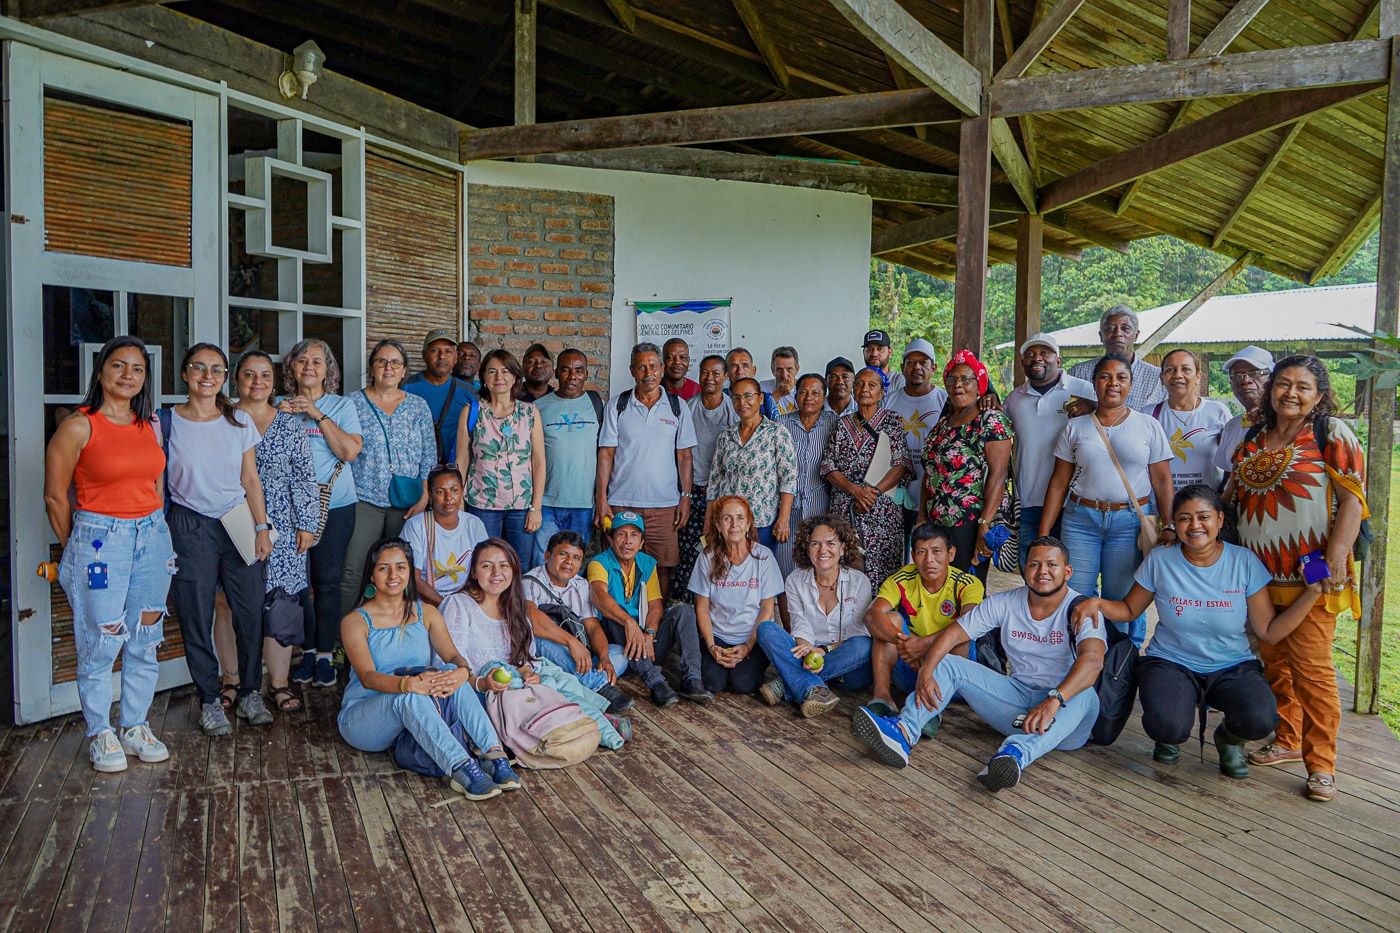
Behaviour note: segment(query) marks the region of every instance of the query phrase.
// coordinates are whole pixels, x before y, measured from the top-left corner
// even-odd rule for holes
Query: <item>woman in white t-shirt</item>
[[[1172,453],[1170,463],[1174,492],[1200,482],[1216,490],[1221,487],[1221,470],[1214,462],[1223,427],[1232,418],[1229,409],[1218,400],[1200,397],[1200,387],[1207,374],[1197,354],[1187,349],[1173,349],[1162,358],[1161,380],[1167,391],[1167,399],[1154,405],[1152,413],[1164,430]]]
[[[1068,549],[1073,572],[1069,585],[1084,595],[1119,600],[1134,586],[1133,574],[1143,557],[1136,545],[1140,528],[1138,509],[1147,515],[1168,515],[1173,491],[1170,464],[1172,453],[1165,434],[1156,420],[1127,406],[1133,378],[1131,360],[1113,352],[1098,359],[1092,374],[1098,403],[1095,413],[1070,419],[1055,445],[1055,467],[1047,487],[1038,535],[1048,535],[1063,511],[1060,537]],[[1145,617],[1140,616],[1127,625],[1127,632],[1140,647],[1146,636]],[[1128,481],[1126,486],[1105,444],[1105,434]],[[1169,526],[1161,530],[1162,540],[1172,544],[1176,531]]]
[[[871,581],[862,571],[863,561],[854,529],[839,517],[821,515],[806,520],[799,526],[793,554],[798,568],[786,577],[785,587],[791,634],[772,620],[759,624],[758,643],[776,668],[778,677],[768,680],[759,691],[760,698],[773,707],[783,702],[799,702],[802,715],[809,719],[833,709],[839,701],[826,684],[837,680],[846,689],[862,689],[871,683],[871,641],[863,618],[873,599]]]
[[[722,496],[712,506],[705,533],[706,548],[699,556],[688,585],[695,598],[695,609],[701,644],[705,651],[701,659],[701,674],[705,689],[715,693],[726,690],[747,695],[758,690],[769,660],[757,642],[759,624],[775,619],[775,598],[783,592],[781,573],[773,552],[757,542],[757,529],[747,500],[738,496]]]
[[[189,389],[188,401],[160,414],[168,460],[166,475],[171,536],[177,557],[172,589],[173,604],[182,633],[186,663],[201,700],[200,728],[209,736],[229,735],[231,726],[220,700],[220,669],[213,638],[216,587],[221,585],[231,608],[237,648],[239,679],[235,709],[238,716],[257,726],[274,721],[260,693],[265,561],[273,547],[255,451],[261,437],[250,416],[236,409],[222,392],[228,376],[228,358],[214,345],[200,342],[186,352],[180,372]],[[245,508],[251,514],[253,562],[246,561],[221,519]]]
[[[462,510],[463,492],[462,476],[454,464],[435,466],[429,473],[426,481],[429,493],[429,509],[408,518],[402,530],[402,536],[412,549],[414,561],[420,575],[419,596],[428,604],[438,606],[447,597],[463,589],[468,583],[470,559],[475,547],[490,536],[481,520],[470,513]]]

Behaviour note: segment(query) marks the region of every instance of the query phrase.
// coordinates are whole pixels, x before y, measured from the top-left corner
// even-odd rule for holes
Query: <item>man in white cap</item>
[[[1149,413],[1156,404],[1166,399],[1167,393],[1161,381],[1161,369],[1136,357],[1134,349],[1140,333],[1137,313],[1125,305],[1116,305],[1106,310],[1101,316],[1099,332],[1105,354],[1116,353],[1130,360],[1133,380],[1127,404],[1132,409]],[[1070,374],[1091,383],[1097,358],[1078,363],[1070,369]]]
[[[1021,505],[1019,533],[1020,562],[1024,566],[1030,544],[1037,536],[1047,485],[1054,466],[1053,448],[1070,417],[1088,413],[1094,409],[1096,395],[1092,383],[1062,370],[1057,340],[1046,333],[1035,333],[1020,346],[1019,353],[1027,379],[1009,394],[1004,405],[1004,412],[1011,420],[1016,440],[1013,468],[1014,486]],[[1058,524],[1051,534],[1059,535]]]
[[[1219,444],[1215,453],[1214,465],[1222,471],[1224,482],[1228,482],[1233,470],[1233,454],[1254,422],[1249,416],[1259,408],[1265,385],[1273,369],[1274,362],[1271,354],[1261,347],[1250,345],[1239,351],[1226,362],[1224,368],[1230,379],[1231,387],[1236,399],[1244,409],[1244,413],[1231,419],[1222,427]]]
[[[903,384],[885,395],[882,406],[898,413],[903,421],[906,441],[914,467],[913,471],[906,484],[909,497],[905,505],[905,533],[907,538],[917,517],[917,505],[924,473],[923,462],[923,445],[926,435],[937,421],[947,401],[947,392],[932,380],[936,350],[929,341],[923,338],[915,338],[906,346],[903,357]]]

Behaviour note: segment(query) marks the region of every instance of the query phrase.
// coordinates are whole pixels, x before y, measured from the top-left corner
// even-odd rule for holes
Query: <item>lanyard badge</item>
[[[88,587],[92,590],[104,590],[108,588],[108,565],[100,559],[100,550],[103,545],[102,539],[93,540],[93,545],[95,553],[95,559],[86,566]]]

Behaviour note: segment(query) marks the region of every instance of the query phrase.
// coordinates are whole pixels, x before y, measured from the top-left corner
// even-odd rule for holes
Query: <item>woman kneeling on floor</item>
[[[410,547],[400,538],[385,538],[373,544],[366,558],[358,607],[341,621],[341,638],[351,671],[337,723],[345,741],[363,751],[377,752],[389,749],[406,729],[450,779],[452,788],[472,799],[487,799],[519,784],[506,759],[502,746],[475,689],[471,668],[457,650],[438,610],[419,600]],[[434,698],[449,698],[455,718],[490,767],[489,776],[468,749],[462,746],[439,712]],[[394,672],[429,666],[435,656],[445,660],[450,669],[425,671],[410,676]]]
[[[1301,623],[1320,595],[1320,584],[1306,589],[1288,608],[1277,614],[1266,587],[1272,579],[1262,562],[1248,549],[1217,540],[1224,518],[1222,499],[1211,487],[1199,483],[1183,488],[1172,500],[1171,521],[1179,543],[1154,549],[1136,570],[1134,586],[1124,600],[1087,599],[1073,610],[1076,626],[1101,611],[1107,620],[1124,622],[1138,618],[1153,601],[1160,619],[1137,670],[1144,729],[1155,742],[1153,758],[1168,765],[1180,759],[1180,744],[1189,738],[1200,710],[1207,705],[1223,712],[1225,718],[1213,733],[1222,774],[1239,779],[1249,775],[1244,742],[1266,738],[1279,720],[1275,699],[1250,646],[1247,629],[1265,644],[1277,644]]]
[[[836,681],[846,689],[863,689],[871,683],[871,640],[863,619],[872,600],[870,579],[862,572],[863,562],[853,528],[839,517],[823,515],[805,520],[798,529],[793,555],[798,568],[786,577],[785,585],[792,633],[770,620],[758,626],[758,641],[779,675],[765,683],[758,695],[774,707],[783,702],[800,702],[803,717],[811,718],[833,709],[839,701],[826,684]]]

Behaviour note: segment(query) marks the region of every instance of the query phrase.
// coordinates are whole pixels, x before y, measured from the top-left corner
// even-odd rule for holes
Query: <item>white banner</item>
[[[689,378],[697,379],[701,359],[710,354],[725,355],[731,347],[730,316],[731,299],[712,300],[664,301],[635,301],[637,323],[636,328],[638,342],[651,342],[664,349],[664,343],[674,338],[684,339],[689,348],[690,359]]]

